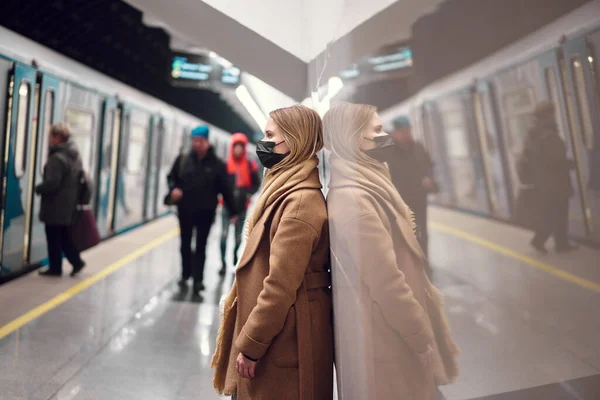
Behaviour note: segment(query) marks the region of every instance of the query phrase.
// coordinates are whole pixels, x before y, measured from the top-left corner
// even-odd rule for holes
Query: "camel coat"
[[[339,400],[387,399],[430,400],[434,398],[437,385],[450,383],[459,374],[455,359],[458,349],[452,339],[444,314],[441,296],[425,275],[425,261],[409,221],[386,205],[375,193],[344,177],[334,178],[332,174],[332,181],[337,183],[329,190],[327,199],[332,258],[332,286],[334,301],[336,360]],[[432,366],[426,370],[422,367],[417,353],[424,352],[430,344],[436,349]]]
[[[304,181],[266,208],[256,221],[249,235],[244,253],[237,268],[235,289],[237,296],[228,310],[232,323],[223,322],[221,345],[227,362],[213,361],[217,376],[226,372],[224,387],[215,386],[224,394],[237,394],[237,400],[331,400],[333,389],[333,329],[329,271],[329,243],[326,206],[322,191],[316,167]],[[242,379],[235,370],[235,360],[240,352],[258,360],[254,380]]]

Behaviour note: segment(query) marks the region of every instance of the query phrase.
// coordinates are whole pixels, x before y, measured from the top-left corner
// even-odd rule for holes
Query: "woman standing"
[[[391,144],[391,138],[384,134],[380,117],[373,106],[344,103],[332,108],[324,117],[326,149],[330,150],[331,177],[327,201],[331,236],[332,268],[336,341],[336,365],[339,400],[393,399],[430,400],[434,398],[437,385],[453,382],[458,373],[455,358],[458,352],[443,312],[441,296],[429,281],[425,272],[426,260],[414,233],[412,214],[391,182],[387,166],[377,160],[381,155],[381,149]]]
[[[297,105],[271,112],[263,140],[257,144],[257,154],[264,167],[268,169],[261,194],[249,219],[247,244],[238,266],[234,286],[224,302],[224,308],[216,351],[211,365],[215,368],[214,385],[219,394],[231,395],[240,400],[254,399],[293,400],[332,399],[333,342],[328,266],[329,262],[329,243],[326,208],[319,179],[317,153],[323,146],[322,123],[318,114],[307,107]]]
[[[222,265],[220,272],[220,276],[224,276],[227,268],[226,260],[227,250],[227,242],[230,225],[234,225],[235,242],[233,254],[233,264],[237,266],[238,256],[238,251],[241,245],[243,226],[247,213],[251,198],[257,191],[260,186],[260,179],[258,175],[258,167],[256,162],[248,159],[246,149],[248,141],[247,136],[242,133],[234,133],[231,137],[230,148],[226,166],[228,175],[231,180],[231,185],[235,202],[239,213],[236,220],[232,223],[229,213],[226,207],[222,207],[221,255]],[[223,204],[222,197],[218,203]]]

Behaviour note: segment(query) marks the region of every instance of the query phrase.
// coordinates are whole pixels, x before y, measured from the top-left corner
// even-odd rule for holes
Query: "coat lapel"
[[[255,224],[248,237],[242,256],[236,269],[236,271],[241,269],[247,265],[253,257],[258,249],[266,229],[268,223],[275,211],[276,207],[279,203],[279,201],[277,201],[269,206]]]

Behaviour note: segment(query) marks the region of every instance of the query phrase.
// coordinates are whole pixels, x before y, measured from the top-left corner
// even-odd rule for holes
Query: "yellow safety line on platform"
[[[173,230],[153,240],[124,257],[120,259],[92,276],[71,287],[48,301],[43,303],[0,328],[0,340],[35,319],[63,303],[72,297],[91,286],[98,281],[108,276],[127,265],[151,250],[157,247],[178,234],[179,229],[173,229]]]
[[[487,248],[496,252],[520,261],[557,277],[590,290],[600,293],[600,284],[591,281],[580,277],[565,271],[559,268],[522,254],[482,238],[438,222],[430,222],[430,226],[437,231],[444,232],[459,237]]]

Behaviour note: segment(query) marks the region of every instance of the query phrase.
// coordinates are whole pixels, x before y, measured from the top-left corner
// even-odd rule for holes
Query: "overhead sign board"
[[[239,68],[232,66],[225,67],[220,64],[218,58],[207,55],[203,55],[176,53],[171,57],[170,68],[170,81],[174,86],[178,86],[204,88],[221,85],[234,86],[239,85],[241,77],[241,71]]]

